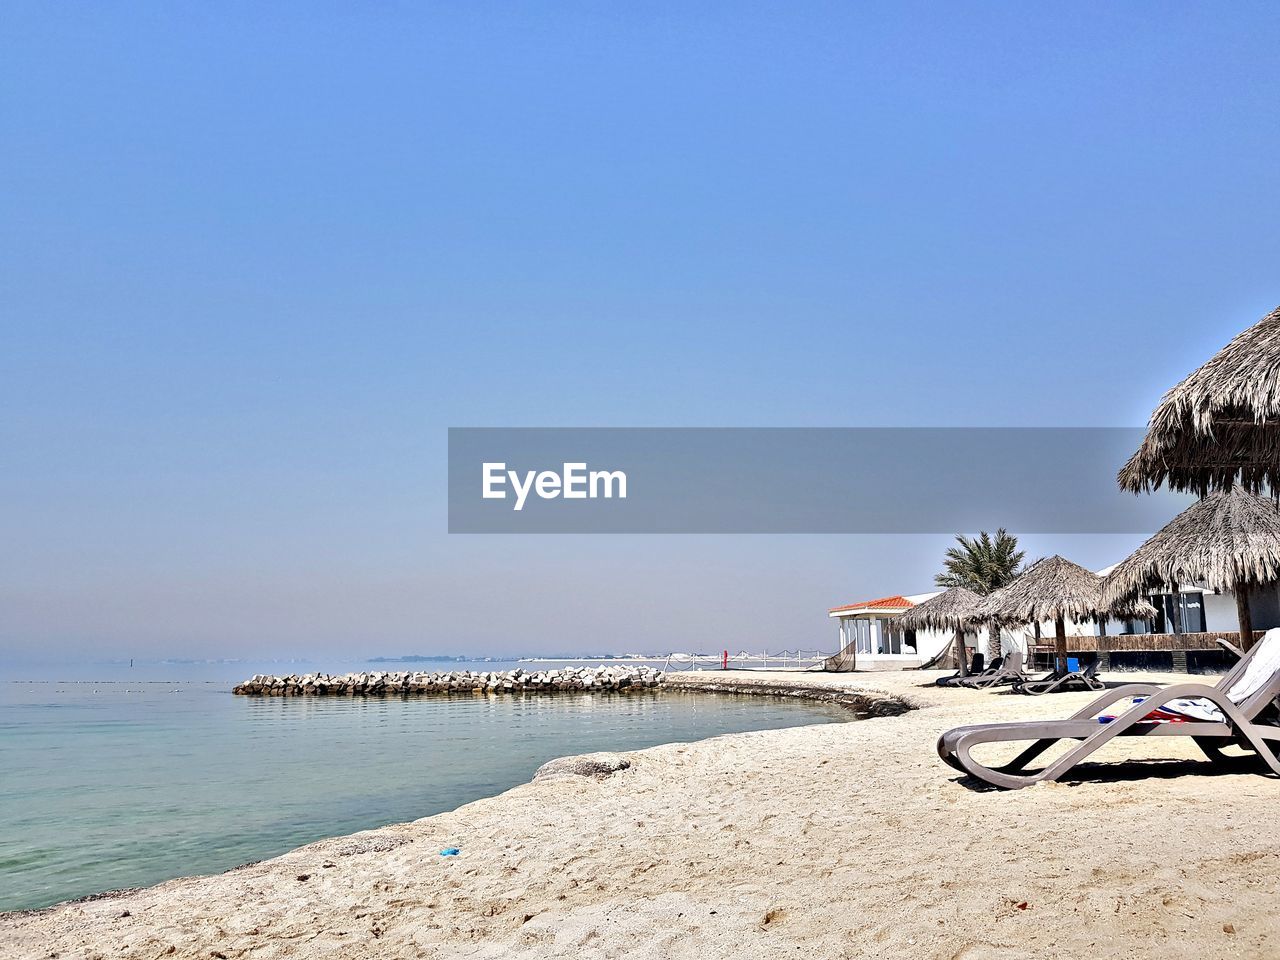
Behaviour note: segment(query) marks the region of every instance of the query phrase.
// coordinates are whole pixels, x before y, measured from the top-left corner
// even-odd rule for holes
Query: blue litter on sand
[[[455,847],[451,847],[440,850],[440,856],[446,857],[451,856],[456,856],[460,854],[460,849]]]

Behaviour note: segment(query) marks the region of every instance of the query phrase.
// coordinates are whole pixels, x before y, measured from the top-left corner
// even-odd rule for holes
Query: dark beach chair
[[[982,689],[1009,684],[1015,684],[1028,679],[1023,672],[1023,654],[1019,651],[1014,651],[1003,659],[998,669],[985,673],[980,676],[961,679],[956,681],[954,686],[962,686],[978,689]]]
[[[983,677],[990,676],[998,670],[1005,661],[1005,657],[998,657],[992,660],[991,665],[985,669],[980,669],[976,672],[970,671],[968,677],[961,677],[957,672],[955,676],[949,677],[943,677],[941,681],[938,681],[938,686],[954,686],[962,680],[973,680],[974,677]]]
[[[972,658],[971,665],[968,672],[968,676],[975,676],[984,672],[985,658],[983,652],[975,652]],[[959,671],[947,677],[938,678],[934,683],[938,686],[946,686],[950,685],[955,681],[963,678]]]
[[[1014,692],[1031,695],[1041,695],[1054,692],[1062,692],[1074,689],[1097,691],[1106,690],[1106,684],[1096,676],[1100,665],[1095,661],[1083,669],[1062,673],[1055,671],[1040,679],[1023,681],[1014,685]]]
[[[960,727],[944,733],[936,745],[940,756],[948,765],[1003,789],[1018,789],[1041,781],[1056,780],[1118,736],[1190,737],[1212,763],[1230,769],[1267,769],[1280,776],[1280,730],[1274,705],[1280,693],[1280,627],[1269,631],[1217,684],[1179,683],[1162,688],[1151,684],[1130,684],[1109,691],[1066,720],[1001,723]],[[1223,715],[1220,721],[1159,722],[1150,715],[1159,708],[1179,713],[1177,701],[1184,698],[1205,701]],[[988,767],[971,758],[971,749],[986,743],[1030,741],[1029,746],[1009,762],[997,768]],[[1070,750],[1035,773],[1025,772],[1028,764],[1061,740],[1079,741]],[[1148,697],[1107,722],[1101,722],[1096,714],[1113,704],[1135,695]],[[1224,754],[1224,748],[1234,744],[1253,754],[1241,757]]]

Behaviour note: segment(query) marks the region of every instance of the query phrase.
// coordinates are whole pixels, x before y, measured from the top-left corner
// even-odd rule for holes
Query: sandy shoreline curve
[[[1071,780],[1010,793],[981,790],[938,761],[933,742],[948,727],[987,720],[1064,716],[1090,700],[1089,693],[1030,698],[1005,693],[938,689],[929,685],[938,672],[833,674],[707,672],[674,678],[679,688],[758,687],[772,694],[851,697],[915,707],[902,715],[725,736],[626,753],[630,766],[606,777],[554,776],[421,820],[313,843],[273,859],[214,876],[189,878],[32,912],[0,915],[0,956],[17,958],[538,957],[740,958],[761,956],[946,958],[1093,957],[1273,957],[1280,953],[1280,923],[1274,906],[1280,893],[1280,781],[1253,774],[1220,774],[1179,738],[1119,741]],[[1170,675],[1131,675],[1168,683]]]

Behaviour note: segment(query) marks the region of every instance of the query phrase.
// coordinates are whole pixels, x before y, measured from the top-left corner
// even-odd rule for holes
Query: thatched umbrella
[[[1066,620],[1105,620],[1108,615],[1148,617],[1156,614],[1155,608],[1143,600],[1133,600],[1116,607],[1107,604],[1103,597],[1101,576],[1056,555],[1036,561],[1009,584],[984,598],[977,612],[979,616],[1010,622],[1035,623],[1051,620],[1055,623],[1055,656],[1060,669],[1065,667],[1067,652]]]
[[[1280,490],[1280,307],[1246,330],[1166,394],[1152,414],[1145,440],[1117,476],[1121,487],[1134,493],[1167,485],[1170,489],[1192,491],[1203,497],[1207,492],[1230,490],[1237,482],[1254,494],[1268,488],[1273,494]]]
[[[964,633],[977,622],[972,618],[983,598],[963,586],[956,586],[920,603],[898,616],[897,624],[907,630],[933,629],[938,630],[955,630],[955,648],[960,676],[967,676],[968,668],[965,662]]]
[[[1151,588],[1189,582],[1202,583],[1215,590],[1229,590],[1235,593],[1242,648],[1249,649],[1254,639],[1248,600],[1250,588],[1280,580],[1280,508],[1274,500],[1237,488],[1209,494],[1176,517],[1104,578],[1103,600],[1118,602],[1142,595]]]

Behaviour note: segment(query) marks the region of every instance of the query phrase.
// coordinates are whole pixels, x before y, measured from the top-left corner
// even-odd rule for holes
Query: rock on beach
[[[631,767],[631,760],[620,754],[608,752],[597,752],[586,754],[556,758],[543,764],[535,773],[533,780],[538,781],[563,776],[604,777]]]

